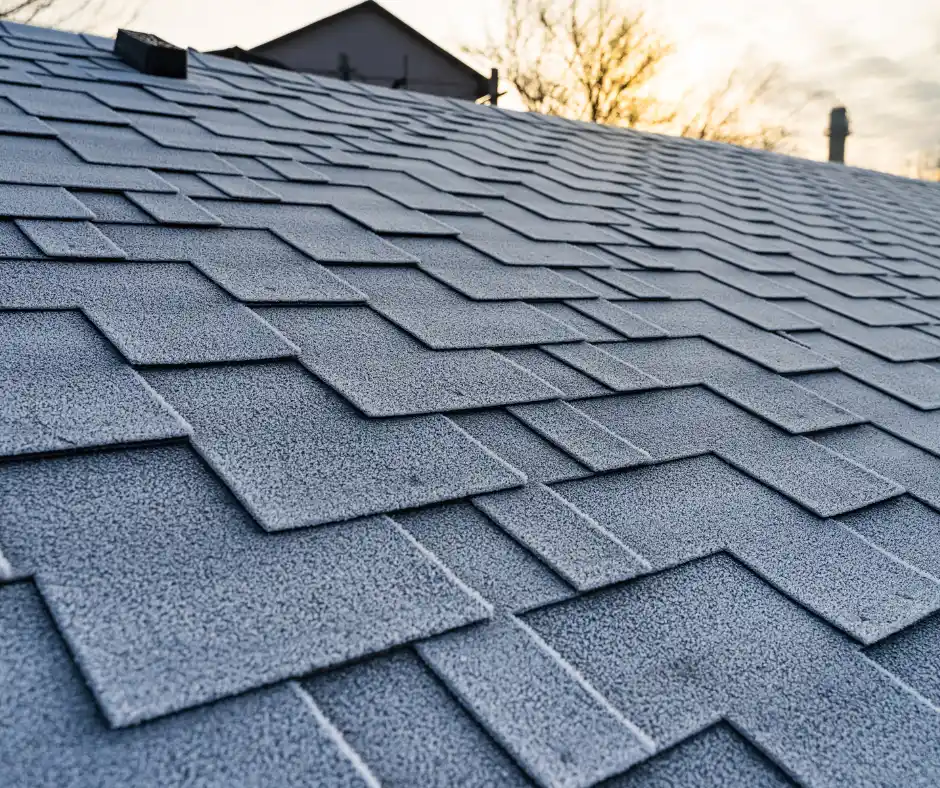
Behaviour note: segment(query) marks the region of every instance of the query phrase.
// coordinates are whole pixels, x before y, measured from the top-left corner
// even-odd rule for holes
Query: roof
[[[275,45],[281,44],[297,38],[301,38],[315,31],[326,30],[332,25],[342,20],[364,14],[376,15],[400,30],[421,46],[433,51],[451,63],[455,68],[464,73],[476,83],[478,97],[488,95],[490,88],[488,78],[478,72],[453,54],[419,32],[374,0],[364,0],[300,28],[254,47],[251,52],[263,55]],[[225,50],[218,54],[228,54]]]
[[[210,51],[208,54],[245,62],[282,69],[287,69],[288,67],[273,58],[265,56],[251,50],[246,50],[238,46],[231,47]]]
[[[5,785],[442,785],[637,786],[682,785],[934,785],[940,782],[940,384],[940,242],[937,187],[880,174],[718,145],[605,128],[299,74],[193,53],[187,80],[146,77],[114,59],[104,39],[0,23],[0,679],[4,688],[0,761]]]

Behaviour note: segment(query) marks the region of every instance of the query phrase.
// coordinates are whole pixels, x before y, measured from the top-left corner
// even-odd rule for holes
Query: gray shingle
[[[587,476],[589,471],[573,459],[560,451],[503,410],[491,410],[452,415],[452,420],[487,447],[515,467],[521,469],[530,482],[550,482]]]
[[[601,342],[623,340],[623,334],[619,333],[574,309],[566,303],[545,302],[532,304],[538,310],[567,325],[584,336],[588,342]]]
[[[506,266],[455,239],[395,237],[389,239],[395,246],[414,256],[423,271],[472,299],[484,300],[591,298],[592,294],[577,284],[544,267]]]
[[[888,360],[899,362],[940,358],[940,343],[911,328],[897,327],[877,327],[867,326],[807,301],[784,302],[788,310],[801,314],[818,323],[826,333],[869,351]]]
[[[600,699],[584,682],[538,641],[516,619],[504,618],[480,627],[452,633],[417,645],[420,655],[492,734],[540,784],[570,788],[585,788],[632,765],[647,756],[649,741]]]
[[[806,332],[798,334],[794,338],[819,353],[836,361],[844,373],[920,409],[940,409],[940,372],[929,365],[916,362],[891,362],[880,359],[862,350],[820,332]]]
[[[869,783],[895,785],[930,783],[940,772],[933,745],[939,729],[935,712],[896,684],[824,624],[795,605],[727,556],[715,556],[639,581],[529,614],[525,620],[619,709],[663,745],[686,738],[721,715],[730,715],[756,745],[802,783],[828,785]]]
[[[176,118],[136,113],[126,113],[127,117],[131,118],[135,127],[158,147],[173,152],[181,152],[211,160],[221,161],[215,154],[235,154],[276,157],[287,157],[265,141],[235,138],[223,135],[205,128],[186,118]],[[232,168],[226,164],[224,169],[206,168],[205,172],[233,172]]]
[[[70,46],[85,46],[86,41],[72,33],[54,29],[43,28],[22,23],[18,23],[7,19],[3,24],[3,28],[9,36],[30,41],[38,41],[53,44],[64,44]],[[49,59],[57,61],[62,59],[49,54],[46,58],[42,57],[43,51],[33,57],[38,60]],[[54,47],[43,47],[43,49],[51,49]]]
[[[260,123],[240,112],[206,108],[192,122],[221,140],[221,143],[214,142],[201,135],[195,136],[190,128],[147,125],[148,130],[157,138],[167,144],[186,146],[194,145],[215,146],[223,145],[230,151],[239,150],[252,155],[285,156],[279,149],[266,143],[280,143],[286,145],[308,144],[317,140],[304,130],[276,128]],[[248,145],[249,140],[254,144]]]
[[[425,665],[411,651],[403,650],[358,664],[312,677],[303,684],[345,739],[363,758],[382,785],[392,788],[411,788],[418,785],[430,788],[513,786],[531,785],[514,763],[477,724]]]
[[[940,664],[938,660],[940,640],[940,616],[934,615],[881,643],[875,645],[866,650],[866,656],[896,676],[935,705],[940,701]]]
[[[767,331],[811,329],[816,327],[815,323],[759,298],[747,294],[711,278],[698,273],[641,271],[629,276],[645,285],[657,288],[675,298],[701,300]],[[635,288],[637,297],[650,297],[641,289]],[[626,289],[627,285],[621,281],[621,288]],[[629,275],[621,274],[621,279]]]
[[[0,48],[4,53],[0,55],[0,83],[7,85],[20,86],[41,87],[42,83],[27,69],[31,68],[38,71],[37,64],[33,64],[23,61],[17,62],[16,58],[9,57],[10,48],[5,47],[0,41]],[[19,108],[7,99],[0,97],[0,102],[4,107],[4,115],[11,115],[14,111],[21,113]],[[53,68],[70,68],[61,64],[52,64]],[[30,117],[23,114],[18,115],[18,117]],[[49,66],[43,66],[47,71]]]
[[[456,583],[385,518],[372,518],[331,528],[300,531],[275,539],[261,532],[187,447],[166,447],[5,464],[0,469],[0,538],[10,562],[34,572],[47,603],[111,725],[125,726],[344,661],[486,617],[485,605]],[[368,556],[383,555],[381,572]]]
[[[20,229],[46,256],[58,258],[79,258],[105,260],[120,260],[126,257],[125,252],[99,231],[96,226],[86,221],[62,221],[43,219],[22,219],[15,222]]]
[[[115,189],[128,189],[158,192],[173,192],[173,187],[149,170],[138,167],[77,164],[55,164],[50,162],[28,163],[15,159],[6,159],[0,156],[0,183],[30,184],[88,188]]]
[[[691,337],[643,342],[636,341],[606,344],[604,349],[609,353],[630,363],[670,386],[681,386],[703,384],[742,407],[756,414],[789,432],[799,433],[857,423],[860,418],[795,383],[703,339]]]
[[[625,775],[617,777],[605,784],[605,788],[674,788],[693,785],[697,788],[721,788],[755,786],[766,788],[789,788],[797,785],[763,753],[727,723],[721,722],[693,735],[671,748],[630,769]]]
[[[0,185],[0,217],[51,219],[91,219],[95,218],[91,211],[63,188],[47,186],[9,185]]]
[[[317,261],[331,263],[401,263],[416,262],[411,256],[391,245],[378,236],[330,208],[310,206],[266,205],[207,200],[200,203],[214,215],[219,216],[228,227],[267,228]]]
[[[123,194],[82,190],[73,190],[74,195],[94,214],[93,218],[98,222],[113,222],[135,224],[154,224],[155,220],[145,213]],[[178,195],[156,195],[173,198]]]
[[[160,176],[183,194],[191,198],[218,198],[225,197],[225,194],[198,175],[189,173],[171,172],[161,172]]]
[[[385,157],[377,157],[381,160],[392,163],[384,165],[395,169],[399,168],[413,177],[434,188],[446,193],[464,196],[494,196],[498,194],[491,188],[479,181],[450,170],[431,161],[413,160],[396,160]]]
[[[630,338],[649,338],[665,336],[669,333],[660,326],[649,321],[637,314],[634,308],[637,302],[629,302],[628,306],[613,303],[604,299],[581,301],[571,301],[567,303],[574,309],[617,331],[623,336]]]
[[[0,221],[0,259],[32,258],[41,257],[42,253],[24,234],[13,221]]]
[[[652,270],[674,270],[678,267],[667,260],[661,259],[660,254],[663,250],[644,246],[640,241],[634,241],[635,245],[630,245],[628,239],[624,236],[624,245],[605,245],[600,248],[606,253],[605,258],[611,256],[622,261],[629,270],[643,269]],[[684,251],[682,250],[666,250],[670,251]],[[620,267],[619,264],[613,267]]]
[[[472,204],[482,209],[488,218],[534,241],[565,243],[576,243],[599,244],[616,242],[616,237],[601,227],[577,221],[561,221],[546,218],[504,199],[473,197],[469,199]]]
[[[559,275],[579,285],[594,295],[613,300],[628,300],[623,291],[608,284],[592,275],[587,271],[603,272],[609,269],[588,269],[560,268],[556,270]]]
[[[818,614],[864,642],[871,642],[911,623],[940,605],[940,588],[904,562],[876,549],[836,521],[819,519],[711,455],[556,485],[556,491],[658,569],[728,548],[769,581]]]
[[[282,240],[267,231],[220,228],[189,228],[149,227],[110,224],[100,226],[107,236],[122,246],[131,260],[190,261],[212,280],[239,299],[262,302],[353,302],[366,300],[359,291]]]
[[[544,190],[540,191],[527,185],[504,185],[500,190],[506,199],[547,219],[570,222],[575,221],[604,225],[617,224],[622,220],[622,215],[604,209],[599,205],[591,205],[592,199],[603,204],[617,205],[616,198],[605,200],[588,192],[567,189],[559,183],[545,188],[545,182],[539,180],[539,176],[533,176],[530,182],[537,184]],[[623,200],[620,204],[628,206]]]
[[[885,550],[923,571],[934,578],[940,578],[940,559],[934,547],[940,532],[940,514],[934,509],[920,503],[910,496],[905,495],[839,518],[843,524]]]
[[[676,270],[700,272],[728,285],[756,297],[777,299],[798,297],[796,292],[782,284],[776,279],[731,264],[706,253],[695,250],[671,250],[657,249],[654,254],[658,261],[671,263]],[[791,257],[783,257],[761,256],[761,261],[767,263],[767,273],[790,271],[799,261]],[[781,265],[773,265],[777,261]]]
[[[141,167],[131,167],[88,164],[55,139],[44,139],[0,134],[0,183],[8,183],[108,189],[131,189],[143,191],[172,192],[174,188],[152,172]]]
[[[241,200],[245,200],[269,202],[278,202],[281,198],[275,193],[250,178],[241,175],[221,173],[203,173],[200,175],[209,185],[214,187],[229,197]]]
[[[505,264],[510,265],[599,266],[607,266],[604,261],[570,244],[547,241],[535,241],[483,217],[448,216],[448,224],[460,232],[460,238],[463,242]]]
[[[137,112],[182,117],[189,117],[193,115],[193,111],[170,101],[163,99],[141,87],[130,85],[105,84],[101,83],[89,87],[86,82],[85,88],[95,99],[115,110],[126,110],[132,112]],[[61,88],[77,87],[61,79],[58,83]]]
[[[800,293],[804,294],[807,299],[819,305],[869,326],[902,326],[928,322],[928,318],[924,315],[906,308],[898,303],[885,299],[867,299],[847,297],[794,276],[782,276],[781,280],[788,286]]]
[[[221,158],[233,166],[241,173],[249,178],[258,178],[277,179],[280,175],[269,166],[255,157],[247,156],[222,155]],[[278,160],[268,159],[272,163]]]
[[[716,452],[731,463],[821,516],[833,516],[894,496],[903,491],[900,486],[801,436],[790,435],[738,408],[700,386],[584,400],[576,406],[593,419],[659,460]]]
[[[233,173],[234,169],[213,153],[199,150],[182,150],[165,147],[147,138],[131,127],[97,126],[92,124],[55,122],[51,124],[59,133],[60,139],[84,161],[93,164],[156,168],[190,172],[217,173]],[[61,185],[94,186],[95,184],[75,184],[67,183]]]
[[[439,557],[449,569],[497,608],[517,611],[534,608],[570,597],[573,590],[531,553],[499,528],[481,512],[468,503],[460,502],[395,515],[395,520],[426,548]]]
[[[812,437],[816,441],[903,485],[910,494],[940,509],[940,458],[921,450],[870,425],[863,425],[852,428],[828,431]]]
[[[783,337],[754,327],[703,302],[637,302],[630,302],[629,307],[632,313],[661,327],[671,336],[702,336],[778,373],[807,371],[831,368],[832,362]]]
[[[181,194],[173,195],[158,194],[141,192],[128,192],[127,197],[134,203],[162,224],[190,226],[212,226],[222,224],[221,220],[206,211],[186,196]]]
[[[372,308],[434,349],[459,349],[529,345],[576,340],[582,338],[577,332],[520,301],[481,302],[468,299],[416,269],[403,267],[393,268],[350,266],[333,268],[337,274],[367,295]]]
[[[519,348],[517,349],[504,349],[498,352],[520,366],[530,371],[560,391],[565,398],[573,399],[608,394],[611,390],[538,348]]]
[[[5,86],[2,91],[3,96],[14,103],[30,115],[48,119],[56,119],[115,125],[119,126],[129,124],[126,119],[86,94],[74,91],[60,90],[32,87],[19,87]]]
[[[369,416],[384,416],[429,413],[549,399],[558,396],[560,392],[491,350],[434,351],[429,349],[366,307],[351,308],[281,308],[257,310],[265,319],[300,347],[300,361]]]
[[[314,717],[296,685],[284,684],[206,706],[144,726],[109,730],[34,589],[24,582],[0,587],[0,668],[5,690],[4,736],[0,738],[0,759],[4,764],[4,783],[11,788],[32,788],[39,785],[68,785],[76,788],[131,785],[149,788],[189,782],[197,775],[201,786],[260,785],[273,779],[279,786],[299,788],[308,785],[311,773],[333,785],[365,788],[369,783],[343,753],[321,721]]]
[[[608,353],[604,349],[585,342],[552,345],[544,347],[545,352],[566,363],[615,391],[635,391],[661,387],[663,382],[643,372],[635,366]]]
[[[588,418],[580,411],[563,401],[555,400],[548,402],[510,406],[509,411],[533,430],[594,471],[604,471],[649,462],[650,456],[601,425]]]
[[[520,474],[467,437],[442,415],[380,421],[368,420],[296,364],[261,364],[247,366],[151,371],[145,377],[194,427],[193,443],[267,530],[280,530],[347,519],[362,515],[426,504],[520,485],[524,480]]]
[[[45,136],[52,137],[57,136],[57,132],[47,124],[35,117],[26,115],[20,115],[0,114],[0,133],[7,135]],[[2,44],[0,44],[0,52],[2,52]]]
[[[141,364],[181,364],[283,357],[291,355],[296,351],[245,307],[234,301],[188,264],[112,263],[106,265],[45,262],[21,262],[0,264],[0,307],[17,309],[81,308],[129,361]]]
[[[0,311],[0,426],[0,454],[7,455],[170,438],[185,435],[188,431],[186,425],[156,397],[118,356],[78,311]]]
[[[630,578],[649,568],[649,564],[627,548],[595,521],[581,512],[546,486],[533,483],[519,489],[476,497],[473,503],[531,551],[539,556],[579,592]]]
[[[265,164],[272,169],[278,174],[290,180],[311,183],[320,183],[327,182],[329,179],[326,175],[307,166],[301,162],[291,159],[270,159],[265,159]]]
[[[858,298],[879,298],[904,296],[905,292],[874,276],[866,275],[835,274],[807,264],[799,260],[788,257],[786,265],[793,272],[804,279],[835,291],[841,295]]]
[[[613,286],[613,288],[636,298],[647,299],[667,299],[671,297],[672,293],[638,277],[621,270],[611,269],[595,269],[590,271],[590,275],[601,281]]]
[[[408,208],[370,189],[358,187],[327,185],[304,184],[265,181],[264,185],[287,201],[311,205],[327,205],[376,232],[408,235],[447,236],[457,235],[455,229],[420,212]]]
[[[909,298],[903,303],[913,309],[934,318],[940,318],[940,298],[933,297],[928,299],[926,296],[933,295],[935,290],[940,290],[940,279],[926,278],[921,278],[913,281],[917,283],[910,285],[918,295],[923,297],[914,299]],[[940,295],[939,291],[935,294]]]
[[[914,408],[892,397],[882,393],[839,372],[830,372],[795,377],[798,383],[818,393],[854,413],[864,414],[867,419],[882,429],[934,454],[940,455],[940,411],[924,411]]]
[[[330,167],[321,169],[334,183],[365,186],[414,210],[448,214],[479,214],[479,209],[467,202],[452,196],[445,191],[428,184],[410,171],[414,163],[401,163],[405,171],[399,172],[358,167]]]

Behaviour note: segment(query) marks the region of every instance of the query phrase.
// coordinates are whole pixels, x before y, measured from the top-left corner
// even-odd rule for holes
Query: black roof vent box
[[[142,73],[150,75],[185,79],[187,75],[187,51],[171,44],[151,34],[120,29],[115,40],[114,53],[125,62]]]

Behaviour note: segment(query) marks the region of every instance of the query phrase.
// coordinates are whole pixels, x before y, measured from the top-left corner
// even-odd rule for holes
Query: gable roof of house
[[[363,1],[315,21],[307,25],[256,46],[251,51],[257,54],[264,55],[277,45],[303,37],[320,30],[327,30],[339,21],[365,14],[371,14],[379,17],[400,30],[421,46],[433,51],[449,62],[457,69],[463,72],[476,83],[478,97],[487,95],[490,89],[488,79],[455,55],[422,34],[374,0]]]
[[[312,77],[193,53],[187,80],[146,77],[115,59],[106,40],[0,22],[0,645],[3,785],[598,785],[933,785],[940,775],[940,481],[940,241],[937,187],[894,177],[730,147],[600,127]]]

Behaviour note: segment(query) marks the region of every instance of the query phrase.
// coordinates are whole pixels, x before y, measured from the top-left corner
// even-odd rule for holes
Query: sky
[[[767,117],[780,117],[794,132],[795,153],[812,158],[826,158],[825,132],[830,107],[843,103],[848,109],[852,130],[846,155],[849,163],[908,175],[911,161],[919,150],[936,150],[940,143],[940,7],[938,0],[781,0],[775,4],[748,0],[638,0],[630,5],[645,9],[649,23],[674,43],[676,52],[662,81],[667,92],[701,91],[719,85],[734,67],[751,74],[775,66],[786,89],[777,94]],[[204,50],[235,45],[249,48],[353,4],[352,0],[169,0],[145,0],[133,27],[159,35],[172,43]],[[386,8],[444,47],[458,53],[462,44],[483,44],[489,31],[500,29],[502,0],[381,0]],[[488,64],[474,63],[483,71]]]

